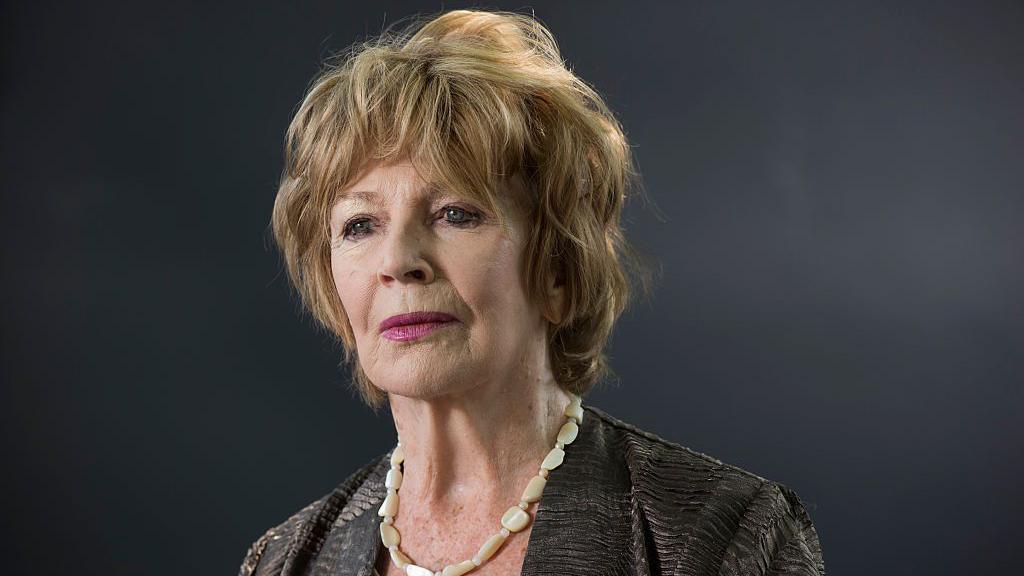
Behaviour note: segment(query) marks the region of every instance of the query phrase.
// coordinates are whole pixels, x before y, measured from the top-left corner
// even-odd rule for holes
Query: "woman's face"
[[[432,189],[408,162],[377,166],[347,188],[330,213],[332,273],[335,285],[354,332],[361,368],[376,386],[390,393],[417,398],[429,398],[462,391],[538,367],[538,354],[545,354],[546,322],[538,308],[528,302],[521,275],[524,229],[521,213],[513,208],[515,195],[526,194],[519,179],[510,180],[501,195],[507,207],[508,223],[503,229],[492,214],[448,191]],[[417,312],[437,312],[448,321],[436,322],[437,318],[405,319],[409,324],[382,330],[382,324],[396,316]]]

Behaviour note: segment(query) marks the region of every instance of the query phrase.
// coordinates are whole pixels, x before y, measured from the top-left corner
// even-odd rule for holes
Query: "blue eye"
[[[443,210],[447,220],[449,223],[457,225],[463,225],[475,222],[480,218],[480,214],[467,210],[457,206],[446,206]],[[455,214],[455,220],[446,217],[452,214]]]
[[[369,219],[365,218],[358,218],[350,221],[346,224],[343,230],[343,238],[358,237],[367,233],[364,228],[357,228],[358,225],[364,225],[369,224]]]

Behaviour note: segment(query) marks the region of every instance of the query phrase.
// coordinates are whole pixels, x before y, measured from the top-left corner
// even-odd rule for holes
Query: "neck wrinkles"
[[[403,508],[409,503],[430,508],[449,508],[470,502],[503,505],[518,499],[519,494],[553,444],[558,431],[565,420],[563,412],[569,401],[568,395],[553,381],[538,380],[517,386],[513,389],[479,387],[456,396],[428,400],[391,396],[391,408],[405,454],[404,477],[401,489]]]

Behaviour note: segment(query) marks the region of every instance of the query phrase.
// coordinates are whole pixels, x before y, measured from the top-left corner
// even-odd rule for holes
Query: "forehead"
[[[430,198],[443,195],[441,188],[436,182],[424,178],[415,168],[412,164],[406,162],[389,165],[378,165],[369,169],[355,181],[339,190],[335,198],[338,203],[359,202],[380,202],[385,196],[413,194]]]

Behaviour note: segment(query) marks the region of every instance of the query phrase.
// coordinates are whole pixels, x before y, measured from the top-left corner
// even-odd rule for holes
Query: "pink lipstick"
[[[411,313],[393,316],[386,319],[380,325],[381,336],[390,340],[402,342],[416,340],[457,320],[451,315],[439,312],[414,312]]]

